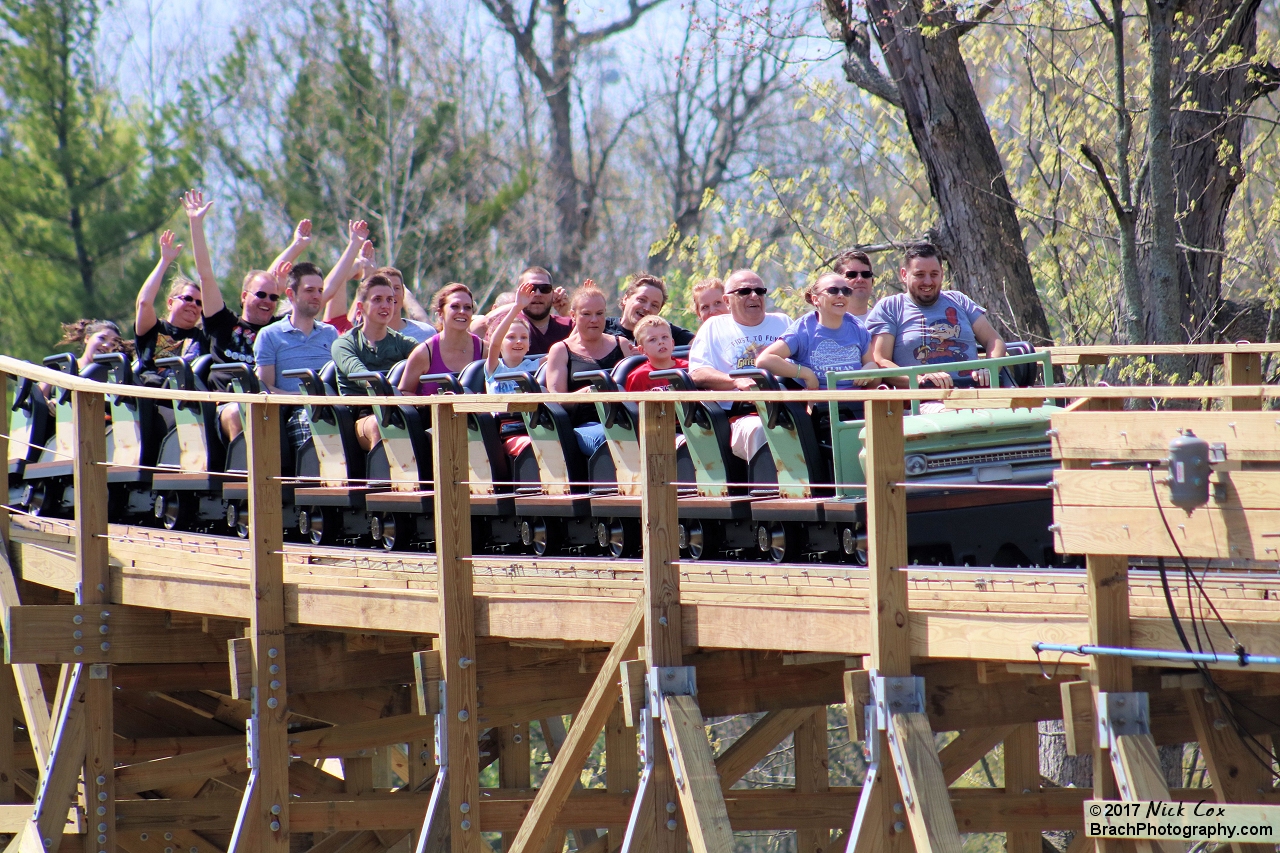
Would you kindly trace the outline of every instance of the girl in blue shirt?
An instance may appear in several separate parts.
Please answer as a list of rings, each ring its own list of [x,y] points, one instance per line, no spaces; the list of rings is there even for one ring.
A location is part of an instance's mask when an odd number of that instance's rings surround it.
[[[805,293],[805,298],[815,309],[794,322],[784,334],[766,348],[756,359],[756,366],[780,377],[796,379],[810,389],[826,389],[826,372],[855,370],[876,367],[871,352],[871,338],[865,327],[852,315],[846,312],[851,305],[854,292],[842,274],[828,273],[821,276]],[[859,385],[871,384],[874,380],[854,382]]]

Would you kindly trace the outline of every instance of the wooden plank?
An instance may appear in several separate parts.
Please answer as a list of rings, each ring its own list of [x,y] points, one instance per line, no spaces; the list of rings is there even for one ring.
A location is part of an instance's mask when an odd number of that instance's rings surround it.
[[[527,722],[498,727],[499,775],[499,787],[506,789],[520,789],[530,787],[531,766],[530,737],[529,727]],[[503,853],[510,850],[515,837],[514,833],[504,833],[501,840]]]
[[[620,675],[624,721],[627,726],[634,727],[639,724],[639,715],[647,703],[645,680],[647,666],[644,660],[622,661],[620,668]]]
[[[1039,761],[1039,732],[1037,723],[1028,723],[1015,727],[1004,742],[1005,791],[1014,794],[1028,794],[1040,792],[1041,784]],[[1006,833],[1006,853],[1042,853],[1042,837],[1040,832],[1032,830],[1017,830]]]
[[[1094,713],[1093,686],[1087,681],[1064,682],[1060,686],[1061,691],[1066,747],[1067,754],[1073,756],[1090,754],[1095,750],[1096,730],[1096,719]]]
[[[59,664],[74,663],[120,663],[143,664],[222,662],[227,657],[224,642],[195,626],[169,627],[170,614],[162,610],[118,604],[107,607],[104,593],[95,593],[103,601],[72,605],[42,605],[9,607],[6,616],[5,647],[6,660],[11,663]],[[106,565],[105,547],[100,560]]]
[[[1110,752],[1113,765],[1117,771],[1122,770],[1129,783],[1129,788],[1120,790],[1124,800],[1142,800],[1165,801],[1170,800],[1170,793],[1164,778],[1158,753],[1150,734],[1136,735],[1122,735],[1114,738],[1114,747]],[[1149,850],[1153,853],[1184,853],[1186,845],[1171,841],[1138,841],[1139,850]]]
[[[19,664],[11,667],[22,715],[35,756],[37,767],[47,766],[50,750],[51,724],[49,709],[38,669],[34,664]],[[8,547],[0,548],[0,558],[3,562],[0,566],[0,605],[7,610],[21,605]],[[8,510],[0,509],[7,526]],[[7,631],[5,638],[7,644],[9,637]]]
[[[250,626],[253,660],[253,723],[257,739],[255,779],[245,791],[242,818],[228,853],[285,853],[289,850],[290,818],[289,764],[290,748],[288,731],[284,577],[283,573],[282,498],[280,475],[280,408],[264,404],[249,405],[244,424],[247,444],[249,496],[250,587],[253,596]]]
[[[1089,641],[1094,644],[1127,647],[1132,639],[1129,606],[1128,559],[1124,556],[1101,556],[1091,553],[1086,559],[1086,587],[1089,598]],[[1096,710],[1098,693],[1102,691],[1131,692],[1133,688],[1132,664],[1125,658],[1099,656],[1092,660],[1094,668],[1092,682],[1093,704]],[[1095,737],[1093,745],[1093,768],[1094,790],[1101,799],[1119,799],[1119,794],[1111,764],[1110,749]],[[1118,853],[1127,847],[1120,842],[1107,839],[1097,839],[1096,853]]]
[[[1258,803],[1262,801],[1262,795],[1271,788],[1272,779],[1268,769],[1225,719],[1221,701],[1208,702],[1208,691],[1196,688],[1183,691],[1201,753],[1204,758],[1215,798],[1220,803]],[[1274,845],[1231,843],[1232,853],[1274,853]]]
[[[478,706],[476,672],[476,632],[472,569],[464,560],[471,555],[472,532],[469,504],[466,414],[458,413],[452,404],[435,408],[432,441],[435,477],[434,500],[436,527],[437,582],[439,598],[440,651],[446,689],[444,711],[448,749],[449,836],[452,849],[461,853],[480,853],[484,844],[480,836],[479,821],[468,818],[472,808],[479,806]]]
[[[1151,477],[1146,470],[1099,469],[1095,470],[1061,470],[1055,473],[1054,503],[1063,506],[1114,507],[1156,509],[1152,492]],[[1280,472],[1218,470],[1211,476],[1210,507],[1221,510],[1280,510]],[[1163,472],[1156,472],[1155,480],[1161,505],[1170,519],[1185,517],[1185,513],[1170,503],[1170,494]]]
[[[938,753],[945,783],[950,786],[1015,731],[1016,726],[995,726],[993,727],[977,727],[964,730]]]
[[[540,853],[555,826],[556,816],[580,774],[584,763],[598,735],[621,695],[617,673],[621,662],[633,655],[641,639],[645,607],[637,605],[622,634],[615,643],[580,710],[575,716],[564,743],[548,772],[511,847],[517,853]]]
[[[680,804],[687,823],[689,840],[695,853],[733,853],[733,838],[729,818],[707,738],[703,717],[693,696],[663,696],[663,729],[668,732],[668,753],[677,772],[677,788]]]
[[[86,727],[84,697],[87,667],[75,664],[71,669],[66,701],[62,703],[53,732],[49,762],[41,772],[33,813],[21,836],[21,851],[48,849],[54,838],[61,836],[70,809],[77,803],[76,785],[84,765]]]
[[[384,654],[376,650],[348,650],[342,634],[327,632],[289,633],[285,639],[286,656],[289,661],[289,693],[305,693],[401,685],[414,682],[414,666],[410,651]],[[232,640],[243,648],[231,656],[231,677],[243,690],[248,685],[252,659],[247,653],[247,640]],[[433,672],[439,672],[439,652],[424,651],[417,654],[425,655]]]
[[[12,804],[18,802],[16,781],[18,769],[16,759],[14,738],[10,736],[0,737],[0,804]],[[0,721],[6,721],[11,731],[14,719],[21,715],[16,687],[10,668],[3,666],[0,670]],[[5,389],[0,380],[0,393]]]
[[[1224,355],[1224,384],[1235,386],[1261,385],[1264,381],[1261,354],[1256,352],[1229,352]],[[1262,408],[1260,396],[1256,398],[1242,397],[1233,397],[1225,399],[1225,408],[1229,411],[1256,411]]]
[[[1153,509],[1066,506],[1055,508],[1055,521],[1060,528],[1055,534],[1055,546],[1063,553],[1127,554],[1177,557],[1179,548],[1186,557],[1239,560],[1250,559],[1274,561],[1280,553],[1280,510],[1222,510],[1211,506],[1198,509],[1190,516],[1173,507],[1165,507],[1165,517],[1174,536],[1172,541],[1159,513]]]
[[[1052,444],[1055,458],[1067,459],[1159,460],[1167,456],[1169,443],[1179,435],[1179,430],[1191,429],[1199,437],[1211,443],[1225,443],[1229,461],[1273,461],[1280,458],[1280,423],[1268,412],[1125,411],[1121,412],[1073,412],[1054,415],[1051,428],[1056,431]]]
[[[889,724],[897,741],[902,764],[895,766],[900,786],[913,792],[909,802],[903,802],[917,853],[960,853],[962,847],[957,823],[927,717],[923,714],[909,713],[905,714],[891,714]]]
[[[728,790],[754,767],[785,738],[793,732],[813,714],[808,708],[796,708],[771,711],[758,720],[719,756],[714,760],[723,790]]]
[[[811,710],[807,718],[796,730],[794,736],[794,755],[797,793],[825,792],[830,789],[829,770],[827,717],[827,708],[823,706]],[[802,829],[797,832],[797,853],[825,853],[830,843],[830,831],[825,829]]]
[[[676,405],[666,399],[641,402],[639,406],[640,453],[644,463],[641,480],[642,565],[645,603],[644,636],[646,659],[650,667],[680,666],[683,662],[683,627],[679,570],[676,565],[679,555],[677,537],[678,525],[677,472],[675,455]],[[675,831],[667,829],[668,814],[665,805],[677,802],[677,795],[669,761],[663,760],[664,750],[656,741],[653,745],[656,757],[649,780],[654,804],[652,828],[647,829],[648,847],[656,853],[685,853],[687,825],[677,820]],[[664,738],[661,727],[654,725],[654,740],[659,742]],[[668,753],[673,744],[665,744]]]

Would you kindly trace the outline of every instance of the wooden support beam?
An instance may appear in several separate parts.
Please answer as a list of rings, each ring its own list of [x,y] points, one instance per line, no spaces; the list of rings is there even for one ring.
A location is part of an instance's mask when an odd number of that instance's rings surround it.
[[[412,654],[423,656],[435,664],[429,664],[439,679],[439,653],[432,651],[382,653],[376,650],[349,650],[342,635],[331,632],[289,633],[285,639],[286,656],[289,661],[289,693],[293,694],[384,687],[412,683],[414,679],[414,663]],[[242,689],[250,683],[251,669],[244,668],[252,661],[246,653],[248,638],[231,640],[232,651],[223,650],[223,658],[229,657],[231,666],[231,682],[234,688]],[[233,691],[234,698],[248,698],[247,690],[243,696]]]
[[[796,729],[794,737],[794,754],[797,793],[825,792],[830,789],[828,747],[827,708],[823,706],[811,710],[806,720]],[[826,853],[830,843],[830,831],[825,829],[804,829],[797,832],[797,853]]]
[[[289,755],[284,601],[282,495],[280,477],[281,409],[265,404],[249,404],[244,424],[248,455],[250,566],[250,587],[253,596],[250,629],[253,663],[253,713],[250,743],[255,764],[228,853],[288,853],[290,829]]]
[[[49,708],[38,669],[34,664],[16,664],[11,667],[22,715],[36,758],[37,766],[42,767],[47,765],[50,752],[51,722]],[[0,506],[0,534],[5,535],[0,551],[0,606],[7,610],[21,605],[10,555],[8,532],[8,510]],[[9,639],[9,633],[6,629],[6,645]],[[4,473],[7,478],[7,466]]]
[[[0,719],[7,728],[0,728],[0,804],[12,804],[17,802],[17,780],[18,766],[14,740],[12,736],[13,720],[21,715],[15,682],[9,667],[0,667]],[[0,383],[0,395],[4,390],[2,381]]]
[[[668,754],[675,772],[681,807],[686,820],[689,839],[694,853],[733,853],[733,838],[730,823],[707,737],[703,718],[694,697],[687,695],[669,695],[662,698],[663,729],[668,743]]]
[[[627,725],[621,702],[611,713],[606,723],[605,734],[606,786],[610,793],[622,795],[635,794],[639,779],[639,758],[637,748],[637,734],[635,728]],[[616,824],[608,827],[605,850],[620,848],[625,834],[625,824]]]
[[[97,602],[88,601],[98,582],[106,585],[107,579],[101,577],[94,587],[84,588],[85,603],[78,605],[41,605],[9,607],[6,618],[5,645],[6,660],[11,663],[58,664],[76,663],[147,664],[220,662],[226,658],[226,644],[197,627],[170,627],[170,614],[162,610],[117,604],[104,608],[106,594],[96,593],[105,600]],[[106,540],[99,538],[103,546],[93,559],[107,565]],[[100,536],[106,536],[105,516]],[[104,626],[110,633],[100,633]]]
[[[1067,754],[1073,756],[1090,754],[1095,750],[1096,730],[1096,720],[1094,713],[1093,686],[1087,681],[1065,682],[1060,686],[1061,691],[1066,747]]]
[[[1028,723],[1016,726],[1004,741],[1005,791],[1011,794],[1029,794],[1039,792],[1041,785],[1039,761],[1039,732],[1037,723]],[[1006,853],[1041,853],[1043,838],[1037,830],[1019,830],[1006,833]]]
[[[1100,645],[1127,647],[1130,643],[1128,557],[1088,555],[1086,559],[1086,582],[1089,604],[1089,642]],[[1095,710],[1098,692],[1130,692],[1133,686],[1132,665],[1126,658],[1100,656],[1093,659],[1094,671],[1092,686]],[[1093,746],[1093,768],[1094,790],[1099,799],[1119,799],[1108,746],[1095,738]],[[1098,838],[1095,853],[1118,853],[1126,847],[1122,842]]]
[[[942,767],[944,780],[948,786],[960,779],[966,772],[998,745],[1006,740],[1015,730],[1015,726],[998,726],[994,727],[978,727],[964,730],[939,752],[939,759]]]
[[[449,840],[455,853],[480,853],[483,846],[478,821],[469,813],[479,806],[478,705],[476,671],[476,632],[472,569],[466,558],[471,556],[472,534],[468,482],[467,416],[450,405],[435,407],[432,434],[435,479],[434,500],[436,531],[437,585],[439,601],[440,651],[446,688],[443,713],[447,746]]]
[[[1222,700],[1209,702],[1209,692],[1200,688],[1183,690],[1202,755],[1205,761],[1214,794],[1219,803],[1259,803],[1271,787],[1271,775],[1262,762],[1270,760],[1270,755],[1263,759],[1258,748],[1251,754],[1249,744],[1244,743],[1225,718]],[[1232,853],[1274,853],[1274,845],[1247,844],[1232,842]]]
[[[35,809],[21,836],[20,853],[47,850],[54,839],[61,836],[68,817],[68,812],[77,802],[76,785],[84,765],[86,720],[84,699],[87,667],[73,664],[66,692],[67,698],[62,704],[55,723],[49,761],[42,770],[35,797]]]
[[[676,408],[670,401],[647,400],[640,402],[640,450],[644,464],[641,481],[642,564],[645,603],[644,638],[647,664],[651,667],[682,666],[683,658],[680,577],[676,564],[679,554],[677,535],[678,528],[677,473],[675,454]],[[668,808],[678,800],[670,763],[663,759],[662,730],[655,722],[653,750],[656,757],[650,776],[650,787],[654,803],[652,827],[645,830],[649,841],[646,849],[658,853],[684,853],[686,846],[686,826],[676,818],[674,830],[668,828]]]
[[[907,522],[905,490],[895,484],[905,480],[903,418],[903,402],[871,400],[865,404],[866,428],[864,472],[867,492],[869,654],[864,664],[882,675],[910,676],[910,633],[907,588],[900,567],[907,565]],[[893,807],[903,802],[897,776],[893,771],[887,736],[877,733],[881,767],[873,774],[859,802],[847,844],[851,850],[881,853],[904,853],[912,839]]]
[[[714,760],[723,790],[727,791],[754,767],[785,738],[793,732],[812,715],[812,709],[786,709],[769,712],[758,720],[719,756]]]
[[[547,749],[552,761],[558,757],[567,737],[567,732],[561,715],[551,715],[540,720],[539,723]],[[576,849],[584,849],[597,842],[599,837],[596,829],[575,828],[570,831]],[[559,853],[563,841],[554,834],[544,846],[545,853]],[[584,788],[580,778],[574,781],[573,790],[578,791]]]
[[[531,766],[530,737],[529,725],[524,723],[498,727],[499,784],[502,789],[520,789],[530,787]],[[513,833],[504,833],[502,837],[502,852],[506,853],[510,850],[515,837]]]
[[[906,815],[917,853],[960,853],[962,846],[956,818],[954,814],[927,716],[922,713],[892,713],[890,717],[891,737],[896,739],[896,750],[893,756],[900,788],[912,792],[910,797],[904,797]]]
[[[1229,352],[1224,355],[1224,384],[1236,386],[1245,385],[1263,385],[1261,353],[1243,352],[1237,353]],[[1227,397],[1224,402],[1224,408],[1228,411],[1256,411],[1262,408],[1261,396],[1256,397]]]
[[[619,699],[618,669],[622,661],[633,656],[641,638],[644,609],[638,605],[611,651],[580,711],[575,715],[565,741],[550,768],[510,848],[517,853],[540,853],[551,834],[558,813],[580,775],[585,761],[599,733]]]
[[[1113,748],[1109,751],[1114,770],[1123,773],[1128,782],[1128,790],[1121,792],[1125,800],[1166,801],[1170,800],[1170,793],[1163,775],[1159,756],[1150,734],[1127,734],[1114,737]],[[1185,845],[1179,842],[1167,841],[1137,841],[1139,853],[1184,853]]]
[[[87,652],[110,652],[119,641],[111,618],[113,607],[109,606],[110,571],[108,549],[108,502],[104,396],[75,390],[72,395],[75,466],[73,474],[76,560],[80,581],[80,604],[97,609],[96,618],[85,624],[100,623],[96,636],[89,636],[83,646]],[[81,683],[84,694],[85,737],[84,794],[90,851],[114,851],[116,846],[113,693],[111,664],[92,664],[86,656]]]

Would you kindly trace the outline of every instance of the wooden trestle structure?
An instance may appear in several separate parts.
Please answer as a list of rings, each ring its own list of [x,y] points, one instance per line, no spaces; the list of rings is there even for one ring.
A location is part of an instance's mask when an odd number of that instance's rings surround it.
[[[1222,616],[1253,654],[1280,655],[1280,420],[1266,405],[1280,390],[1269,386],[1063,389],[1077,404],[1053,420],[1053,450],[1064,463],[1054,491],[1059,552],[1087,555],[1085,570],[966,570],[906,565],[903,409],[915,392],[842,392],[824,396],[867,400],[868,568],[680,562],[677,541],[674,392],[641,400],[643,559],[637,560],[472,556],[464,412],[506,410],[556,395],[419,398],[433,409],[436,554],[399,554],[294,545],[282,542],[279,407],[303,398],[198,394],[112,385],[109,392],[176,399],[233,399],[248,405],[249,540],[112,525],[107,522],[103,386],[0,358],[0,382],[21,375],[71,388],[74,401],[75,519],[68,523],[4,514],[5,562],[0,568],[8,676],[0,677],[0,701],[30,741],[1,738],[0,832],[15,836],[9,849],[143,852],[488,850],[481,832],[501,832],[505,851],[558,851],[577,828],[577,850],[620,850],[629,826],[634,851],[731,851],[733,830],[796,830],[802,851],[959,851],[963,832],[1003,832],[1013,853],[1040,853],[1042,831],[1082,829],[1082,802],[1092,796],[1280,802],[1270,774],[1221,721],[1222,702],[1258,711],[1241,717],[1268,751],[1280,716],[1280,673],[1216,667],[1220,696],[1208,696],[1194,671],[1108,657],[1039,663],[1033,642],[1179,649],[1160,584],[1139,558],[1178,556],[1163,528],[1145,469],[1091,463],[1158,461],[1180,427],[1227,447],[1209,505],[1189,516],[1165,505],[1179,548],[1188,558],[1226,561],[1202,580]],[[869,792],[828,784],[826,706],[847,702],[855,741],[871,712]],[[1044,787],[1037,762],[1038,721],[1064,719],[1072,752],[1094,755],[1096,790]],[[1155,758],[1157,745],[1199,742],[1213,789],[1167,789]],[[731,786],[790,734],[796,736],[796,789],[742,791]],[[1098,737],[1095,707],[1116,694],[1145,693],[1151,713],[1139,733]],[[573,715],[540,788],[530,788],[529,724]],[[703,718],[747,712],[768,712],[722,755],[712,755]],[[967,769],[1003,742],[1005,789],[950,788]],[[1125,397],[1224,399],[1221,411],[1118,411]],[[601,730],[605,731],[607,789],[576,785]],[[1257,348],[1231,357],[1233,382],[1260,376]],[[1000,405],[1002,391],[952,393],[957,406]],[[480,771],[496,759],[501,786],[481,788]],[[391,792],[387,771],[394,761],[406,785]],[[327,758],[342,759],[342,779],[318,766]],[[934,732],[961,733],[939,752]],[[1094,846],[1078,833],[1070,853]],[[1210,625],[1218,650],[1231,647]]]

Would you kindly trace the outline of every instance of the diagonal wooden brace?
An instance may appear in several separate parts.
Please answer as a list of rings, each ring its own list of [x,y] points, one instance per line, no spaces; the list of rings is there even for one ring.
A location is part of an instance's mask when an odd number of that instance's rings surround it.
[[[1109,751],[1111,764],[1122,800],[1169,801],[1170,794],[1160,766],[1159,756],[1150,732],[1149,694],[1142,692],[1098,692],[1097,697],[1097,743]],[[1135,842],[1140,852],[1165,853],[1183,853],[1186,846],[1178,842],[1140,840]]]
[[[54,839],[61,840],[69,809],[76,803],[76,788],[85,759],[85,729],[84,698],[88,673],[84,665],[76,664],[71,667],[63,701],[56,720],[48,763],[42,770],[36,795],[33,813],[21,834],[19,850],[23,852],[55,850]]]

